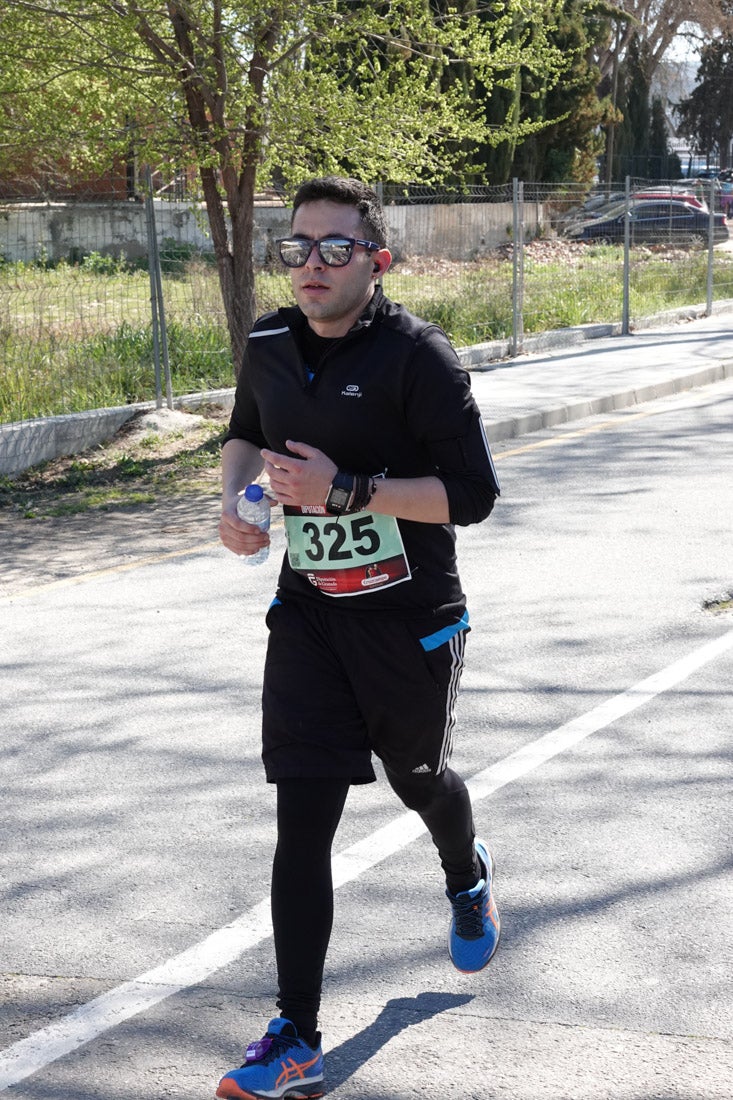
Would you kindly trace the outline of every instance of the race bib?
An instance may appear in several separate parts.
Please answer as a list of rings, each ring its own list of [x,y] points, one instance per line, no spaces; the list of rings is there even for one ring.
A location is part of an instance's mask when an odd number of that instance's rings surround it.
[[[311,584],[325,594],[337,597],[367,594],[410,579],[411,574],[396,518],[364,511],[344,516],[330,516],[322,506],[296,507],[284,506],[284,514],[289,563],[293,570],[307,577]]]

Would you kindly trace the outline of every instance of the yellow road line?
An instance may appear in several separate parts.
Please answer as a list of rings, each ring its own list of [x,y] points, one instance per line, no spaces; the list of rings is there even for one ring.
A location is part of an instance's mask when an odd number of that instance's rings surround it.
[[[655,415],[663,410],[655,410],[635,413],[617,417],[589,427],[570,431],[539,441],[509,450],[499,452],[494,455],[495,460],[523,454],[537,449],[559,445],[569,440],[580,438],[603,431],[620,424],[624,424],[630,421]]]
[[[123,564],[89,572],[81,573],[77,575],[35,585],[0,597],[0,602],[21,597],[41,591],[46,591],[75,585],[83,582],[130,571],[142,567],[203,552],[221,546],[220,540],[216,540],[184,549],[152,555]]]
[[[622,413],[618,416],[584,428],[571,430],[555,436],[516,448],[499,452],[494,455],[495,460],[523,454],[537,449],[559,445],[567,441],[594,434],[631,421],[658,415],[668,412],[674,407],[670,402],[659,407],[642,411]],[[667,395],[663,398],[655,399],[661,402],[676,398],[688,401],[694,397],[694,403],[700,403],[708,399],[709,391],[717,383],[710,383],[703,386],[695,387],[694,391],[684,391]]]

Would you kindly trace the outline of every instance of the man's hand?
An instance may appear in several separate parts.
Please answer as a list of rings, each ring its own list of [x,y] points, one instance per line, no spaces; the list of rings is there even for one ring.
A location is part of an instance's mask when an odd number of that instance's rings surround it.
[[[235,438],[227,441],[222,450],[222,512],[218,528],[221,540],[225,547],[237,555],[251,555],[269,543],[269,534],[261,532],[258,527],[242,521],[238,516],[236,511],[239,494],[249,484],[256,481],[262,469],[262,459],[259,452],[259,448],[245,440]]]
[[[260,452],[264,461],[272,492],[279,503],[292,506],[323,505],[338,467],[322,452],[308,444],[287,440],[286,445],[293,454],[284,455],[264,449]]]
[[[237,555],[249,556],[255,553],[270,542],[269,532],[262,532],[259,527],[247,523],[239,518],[236,511],[237,497],[224,503],[218,529],[220,538],[225,547]]]

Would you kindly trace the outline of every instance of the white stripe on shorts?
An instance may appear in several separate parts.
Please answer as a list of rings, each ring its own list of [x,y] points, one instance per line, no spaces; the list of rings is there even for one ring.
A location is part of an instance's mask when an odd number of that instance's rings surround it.
[[[438,768],[438,774],[447,767],[452,754],[456,719],[455,711],[461,675],[464,664],[464,656],[466,640],[466,631],[462,630],[452,636],[447,643],[452,657],[450,681],[448,685],[446,701],[446,721]]]

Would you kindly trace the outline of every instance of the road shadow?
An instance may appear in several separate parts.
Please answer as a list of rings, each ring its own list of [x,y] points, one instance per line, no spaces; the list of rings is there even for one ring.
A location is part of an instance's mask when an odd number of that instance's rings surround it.
[[[474,999],[473,995],[467,995],[431,992],[423,992],[414,997],[403,997],[390,999],[373,1022],[337,1047],[328,1052],[326,1081],[329,1091],[338,1089],[393,1038],[408,1027],[423,1023],[441,1013],[464,1006]]]

